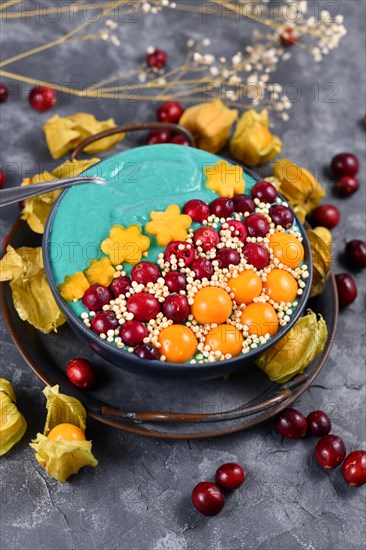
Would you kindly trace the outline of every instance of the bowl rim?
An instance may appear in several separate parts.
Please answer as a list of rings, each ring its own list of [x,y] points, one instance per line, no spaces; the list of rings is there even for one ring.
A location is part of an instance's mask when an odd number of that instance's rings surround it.
[[[312,255],[309,242],[303,225],[287,200],[279,192],[278,195],[281,200],[287,203],[294,216],[299,228],[303,239],[302,243],[304,247],[306,262],[309,272],[309,277],[303,293],[298,299],[298,306],[287,325],[279,328],[278,332],[265,343],[245,354],[219,361],[192,364],[188,363],[178,363],[156,360],[150,360],[146,363],[133,353],[118,348],[103,340],[89,328],[83,322],[69,307],[61,295],[54,279],[48,252],[53,222],[63,198],[70,188],[66,188],[61,193],[53,205],[46,221],[42,242],[42,251],[45,273],[53,295],[58,306],[71,325],[76,324],[78,329],[93,343],[107,352],[120,355],[121,359],[127,359],[139,366],[148,364],[149,370],[159,372],[170,368],[175,369],[176,373],[184,373],[190,368],[201,372],[218,369],[223,365],[228,366],[237,364],[241,360],[247,360],[254,356],[257,356],[259,351],[263,353],[283,338],[294,325],[303,313],[310,294],[313,271]],[[244,173],[248,173],[256,181],[263,180],[258,174],[241,163],[220,155],[215,155],[219,158],[228,162],[242,166]],[[78,175],[82,175],[87,171],[112,158],[129,152],[131,148],[105,157]],[[180,145],[169,144],[170,148],[181,147]],[[166,144],[158,144],[153,147],[166,147]],[[115,365],[123,369],[122,365]],[[142,146],[138,149],[151,146]]]

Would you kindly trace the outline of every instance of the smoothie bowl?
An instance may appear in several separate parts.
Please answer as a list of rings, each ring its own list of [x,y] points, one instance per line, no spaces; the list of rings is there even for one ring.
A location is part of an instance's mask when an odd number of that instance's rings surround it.
[[[84,184],[65,190],[54,206],[46,226],[43,249],[46,273],[57,302],[75,332],[98,354],[119,367],[137,374],[150,375],[158,374],[189,379],[204,379],[220,377],[254,363],[256,358],[286,334],[303,312],[310,291],[311,279],[311,254],[305,231],[288,205],[271,184],[260,180],[240,167],[214,155],[193,148],[170,144],[136,148],[110,157],[91,167],[85,174],[102,176],[107,181],[105,185]]]

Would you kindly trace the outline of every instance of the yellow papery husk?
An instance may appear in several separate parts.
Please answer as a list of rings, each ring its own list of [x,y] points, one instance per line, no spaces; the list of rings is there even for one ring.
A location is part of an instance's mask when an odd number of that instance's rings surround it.
[[[225,146],[232,126],[235,121],[238,117],[238,111],[235,109],[229,109],[224,103],[219,100],[215,100],[211,102],[197,105],[186,109],[179,121],[179,124],[191,132],[195,139],[198,148],[212,153],[216,153]]]
[[[234,134],[230,142],[230,151],[234,158],[242,162],[248,166],[254,167],[267,162],[281,152],[282,148],[282,143],[279,137],[272,135],[269,130],[269,124],[268,113],[265,108],[261,113],[251,110],[244,113],[238,121]]]
[[[308,230],[307,235],[309,242],[312,255],[313,267],[313,273],[312,284],[310,293],[310,297],[316,296],[322,293],[330,273],[332,258],[332,238],[330,232],[326,228],[318,227],[317,228]]]
[[[45,273],[43,264],[42,251],[41,247],[34,248],[26,247],[22,247],[16,250],[8,244],[6,255],[0,261],[0,281],[9,281],[11,289],[14,306],[20,318],[44,333],[48,333],[52,331],[57,332],[57,327],[61,326],[66,320],[56,304]]]
[[[57,190],[45,194],[30,198],[25,200],[25,205],[21,214],[21,218],[26,221],[31,229],[36,233],[43,234],[45,225],[49,214],[52,207],[62,190]],[[55,169],[51,172],[45,172],[36,175],[31,178],[25,178],[22,183],[21,186],[36,184],[34,183],[48,182],[56,179],[60,179],[68,177],[76,177],[82,172],[98,162],[98,157],[93,159],[78,161],[79,160],[67,161]]]
[[[13,388],[10,382],[0,377],[0,456],[2,456],[8,452],[23,436],[26,430],[27,426],[26,420],[17,407],[15,403],[16,399]]]
[[[70,476],[76,474],[82,467],[87,466],[95,467],[98,463],[92,453],[92,442],[87,440],[83,441],[71,441],[63,439],[56,441],[52,440],[47,437],[50,431],[56,426],[62,423],[71,423],[85,431],[86,425],[86,411],[82,404],[75,398],[59,393],[59,386],[46,387],[43,392],[47,399],[47,416],[43,434],[39,433],[30,445],[35,451],[35,456],[40,465],[45,468],[47,474],[64,484]]]
[[[326,324],[322,316],[317,319],[317,315],[309,309],[306,315],[299,319],[286,335],[266,352],[257,359],[256,365],[264,371],[271,380],[281,384],[286,382],[298,374],[302,373],[307,366],[320,354],[325,345],[328,336],[328,332]]]

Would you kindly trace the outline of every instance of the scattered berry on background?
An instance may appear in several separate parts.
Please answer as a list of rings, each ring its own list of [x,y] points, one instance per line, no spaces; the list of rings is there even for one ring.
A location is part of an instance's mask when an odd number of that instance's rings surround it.
[[[154,264],[146,261],[147,262],[140,262],[134,266],[131,272],[131,276],[132,280],[138,282],[136,283],[142,284],[146,286],[149,282],[154,283],[161,277],[161,273],[158,267]]]
[[[174,136],[170,139],[169,143],[185,146],[190,146],[190,144],[187,139],[183,134],[179,134]]]
[[[209,227],[202,227],[197,229],[194,234],[193,241],[196,246],[199,246],[206,252],[216,247],[220,243],[220,238],[217,232],[213,229]]]
[[[187,297],[180,294],[171,294],[165,299],[163,306],[163,312],[165,316],[169,319],[171,319],[174,323],[179,324],[184,323],[188,317],[190,310]]]
[[[192,502],[196,509],[202,514],[208,516],[215,516],[221,511],[225,503],[225,498],[221,489],[215,484],[211,482],[199,482],[194,488],[192,492]]]
[[[292,212],[289,208],[282,205],[275,205],[270,208],[269,214],[272,220],[276,225],[280,225],[287,229],[291,227],[294,221],[294,216]]]
[[[312,220],[314,221],[314,225],[326,227],[327,229],[331,229],[338,225],[340,221],[340,214],[339,209],[332,205],[321,205],[314,209],[312,213]]]
[[[269,203],[273,203],[276,199],[278,194],[276,189],[271,183],[261,180],[256,183],[253,187],[251,193],[253,198],[258,198],[262,202]]]
[[[130,291],[131,287],[132,280],[127,276],[120,276],[112,281],[109,288],[110,288],[112,292],[114,297],[117,298],[122,294],[125,294]]]
[[[98,313],[92,318],[91,325],[92,330],[98,334],[107,334],[108,330],[116,330],[119,326],[118,320],[113,312],[109,311],[103,311]]]
[[[133,314],[135,319],[139,321],[147,322],[156,317],[160,311],[160,304],[158,300],[151,294],[146,292],[140,292],[142,293],[135,294],[129,297],[127,301],[127,311]]]
[[[343,441],[340,437],[330,434],[321,438],[316,445],[314,452],[315,457],[317,461],[320,466],[326,469],[333,469],[337,467],[342,463],[346,456],[346,449],[345,445]]]
[[[359,184],[358,180],[354,177],[350,176],[342,176],[344,177],[340,178],[336,185],[336,188],[339,194],[344,197],[349,196],[355,193],[359,188]]]
[[[358,159],[354,154],[350,153],[340,153],[333,157],[331,164],[331,169],[335,176],[339,177],[348,176],[354,176],[358,174],[359,168],[359,163]]]
[[[266,218],[259,214],[251,214],[244,219],[245,225],[247,229],[249,236],[254,237],[265,237],[269,231],[269,224]]]
[[[157,119],[162,122],[173,123],[177,123],[181,117],[184,111],[184,109],[181,104],[177,102],[170,101],[162,104],[157,110]]]
[[[191,264],[190,268],[195,274],[195,278],[199,280],[206,278],[210,280],[214,273],[214,269],[212,263],[208,259],[204,258],[198,258]]]
[[[73,358],[68,364],[66,368],[66,374],[72,384],[79,388],[84,389],[88,389],[94,386],[96,381],[96,376],[92,364],[87,360],[83,358]]]
[[[291,408],[286,408],[277,415],[275,421],[275,427],[276,431],[285,437],[293,439],[302,438],[306,434],[308,427],[307,421],[304,415],[299,411],[295,409]]]
[[[0,188],[1,190],[4,186],[6,182],[6,177],[5,173],[1,168],[0,170]]]
[[[143,343],[144,338],[148,337],[148,331],[145,325],[139,321],[133,320],[127,320],[121,327],[120,331],[120,335],[124,344],[134,347],[138,345]]]
[[[8,89],[6,85],[2,83],[0,83],[0,103],[3,103],[7,101],[9,93]]]
[[[331,422],[328,415],[325,412],[318,410],[309,413],[307,417],[308,429],[308,434],[321,437],[329,434],[331,427]]]
[[[359,269],[366,268],[366,242],[361,240],[355,239],[348,242],[345,250],[346,254],[346,258],[349,264],[354,268]]]
[[[166,52],[160,49],[156,49],[147,55],[146,60],[147,65],[152,68],[157,69],[161,69],[166,65],[168,58],[168,56]]]
[[[162,130],[156,130],[152,131],[148,134],[147,141],[147,145],[151,145],[167,143],[171,141],[172,134],[170,130],[160,129]]]
[[[252,197],[249,195],[245,194],[242,194],[238,195],[234,195],[233,200],[232,198],[234,205],[234,211],[240,213],[244,214],[248,212],[249,213],[253,213],[255,210],[255,204]]]
[[[184,274],[178,271],[171,271],[165,274],[165,283],[168,288],[170,292],[178,292],[181,290],[185,290],[187,282]]]
[[[290,26],[286,26],[282,31],[280,34],[280,40],[282,45],[285,46],[292,46],[296,44],[298,42],[299,38],[299,34],[295,28]]]
[[[336,281],[339,303],[340,307],[346,307],[350,305],[354,302],[357,297],[357,287],[355,282],[352,276],[346,273],[342,273],[335,276]]]
[[[241,486],[244,482],[246,478],[246,473],[240,465],[236,463],[225,463],[218,468],[216,472],[215,479],[216,484],[220,486],[222,489],[229,490],[234,490]]]
[[[345,459],[342,466],[342,473],[345,480],[348,484],[354,487],[358,487],[366,483],[366,450],[357,450],[350,453]]]
[[[228,218],[233,214],[234,210],[234,204],[232,200],[228,198],[224,197],[219,197],[210,203],[210,207],[211,213],[219,218]]]
[[[110,289],[105,287],[101,285],[93,285],[86,290],[82,299],[83,305],[91,311],[98,311],[102,309],[104,305],[108,305],[112,298],[112,294]]]
[[[37,86],[32,88],[28,95],[29,102],[32,108],[40,112],[44,112],[49,110],[55,106],[57,99],[57,95],[55,91],[51,88],[44,86]]]
[[[183,208],[183,214],[189,215],[193,222],[201,223],[209,217],[211,213],[209,205],[203,201],[198,199],[192,199],[185,204]]]
[[[158,351],[156,347],[151,344],[143,344],[134,349],[134,354],[137,356],[141,359],[146,360],[158,360],[160,356]]]

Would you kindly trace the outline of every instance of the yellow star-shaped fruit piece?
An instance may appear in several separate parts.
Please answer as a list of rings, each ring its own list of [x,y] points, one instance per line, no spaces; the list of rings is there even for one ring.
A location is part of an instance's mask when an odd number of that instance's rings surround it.
[[[141,260],[143,252],[147,251],[150,245],[150,240],[148,237],[141,234],[141,228],[137,225],[132,225],[126,228],[120,225],[114,225],[110,231],[110,236],[103,241],[101,245],[102,251],[110,257],[112,264],[117,265],[125,262],[129,264],[135,265]]]
[[[155,236],[159,245],[165,246],[174,241],[186,241],[187,237],[187,229],[191,226],[192,220],[190,216],[180,213],[179,205],[173,204],[167,207],[166,211],[158,212],[153,211],[150,213],[151,221],[147,223],[145,228],[148,233]]]
[[[231,198],[236,194],[243,194],[245,187],[244,173],[242,167],[238,165],[232,165],[225,161],[220,161],[214,166],[206,166],[204,172],[207,178],[206,181],[206,187],[224,197]]]

